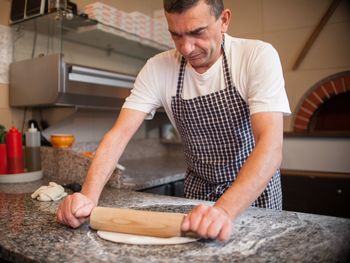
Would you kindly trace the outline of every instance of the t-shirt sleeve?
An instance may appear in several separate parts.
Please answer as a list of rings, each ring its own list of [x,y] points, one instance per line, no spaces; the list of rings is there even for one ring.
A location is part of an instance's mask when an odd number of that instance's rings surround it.
[[[153,62],[151,58],[141,70],[138,75],[135,81],[133,89],[131,90],[131,94],[127,97],[123,105],[123,108],[133,109],[147,113],[146,119],[152,119],[156,111],[161,105],[161,101],[160,96],[158,91],[159,89],[159,83],[155,74],[156,70]]]
[[[265,43],[255,49],[249,63],[249,72],[247,80],[248,96],[248,102],[251,114],[262,112],[281,112],[286,115],[290,115],[290,109],[285,87],[282,68],[277,51],[269,43]]]

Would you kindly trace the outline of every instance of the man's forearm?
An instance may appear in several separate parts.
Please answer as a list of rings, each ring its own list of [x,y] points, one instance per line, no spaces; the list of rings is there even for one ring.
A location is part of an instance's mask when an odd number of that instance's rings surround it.
[[[97,205],[97,203],[104,186],[107,182],[115,169],[119,159],[130,139],[140,126],[146,115],[146,113],[130,109],[122,109],[117,121],[111,130],[105,134],[97,150],[87,174],[82,190],[82,193],[88,197]]]
[[[240,214],[254,202],[264,190],[274,174],[280,166],[282,159],[283,131],[283,113],[273,112],[271,113],[259,113],[252,115],[252,126],[256,145],[252,152],[242,167],[236,179],[229,189],[225,192],[215,205],[225,210],[230,216],[233,219],[237,218]]]
[[[219,207],[226,211],[232,219],[236,219],[239,215],[255,201],[264,190],[274,174],[279,167],[281,162],[281,147],[271,148],[272,147],[261,142],[260,145],[257,145],[241,169],[237,177],[237,178],[231,186],[216,203],[215,206]]]
[[[92,161],[91,165],[89,169],[82,189],[82,193],[87,196],[97,205],[98,200],[103,188],[109,179],[112,174],[121,155],[124,150],[127,143],[123,139],[121,134],[112,134],[112,132],[108,132],[104,137],[100,144]]]

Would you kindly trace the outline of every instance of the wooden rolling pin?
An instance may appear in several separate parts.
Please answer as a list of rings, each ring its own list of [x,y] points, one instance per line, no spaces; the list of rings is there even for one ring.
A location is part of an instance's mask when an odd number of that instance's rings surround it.
[[[186,214],[176,213],[156,212],[137,210],[116,208],[100,207],[94,207],[90,216],[90,225],[92,229],[107,231],[131,234],[144,235],[158,237],[165,237],[184,236],[181,230],[181,224]]]

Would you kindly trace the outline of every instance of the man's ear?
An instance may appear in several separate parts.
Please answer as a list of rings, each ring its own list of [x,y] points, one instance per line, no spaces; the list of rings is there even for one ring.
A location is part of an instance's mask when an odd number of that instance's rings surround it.
[[[221,20],[221,33],[223,33],[227,32],[230,22],[231,15],[231,11],[229,9],[225,9],[222,13],[220,18]]]

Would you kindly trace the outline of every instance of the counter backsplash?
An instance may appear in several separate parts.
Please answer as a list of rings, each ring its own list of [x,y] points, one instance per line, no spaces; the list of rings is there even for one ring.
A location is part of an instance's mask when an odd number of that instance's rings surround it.
[[[91,158],[84,156],[81,152],[77,152],[73,150],[69,149],[59,149],[48,147],[41,147],[42,161],[42,168],[44,173],[47,177],[60,184],[66,184],[75,182],[82,184],[84,181],[86,174],[91,162]],[[120,184],[121,171],[119,169],[115,169],[109,181],[109,184],[114,187],[118,188]]]
[[[148,138],[146,139],[132,139],[128,144],[120,159],[121,165],[123,160],[129,160],[145,158],[151,157],[155,157],[167,155],[183,155],[182,144],[165,144],[160,142],[159,138]],[[98,142],[81,142],[73,145],[72,149],[76,152],[83,152],[87,151],[94,152],[98,146]]]
[[[76,182],[82,184],[84,180],[92,159],[82,154],[85,152],[94,152],[99,144],[95,142],[88,142],[86,143],[77,143],[70,149],[60,149],[48,147],[41,147],[42,163],[42,168],[45,176],[60,184],[66,184]],[[141,139],[130,141],[120,159],[119,163],[122,165],[124,161],[137,160],[165,156],[183,156],[182,147],[181,145],[173,145],[163,144],[159,142],[159,139]],[[123,172],[116,168],[107,184],[115,188],[121,188],[122,186]]]

